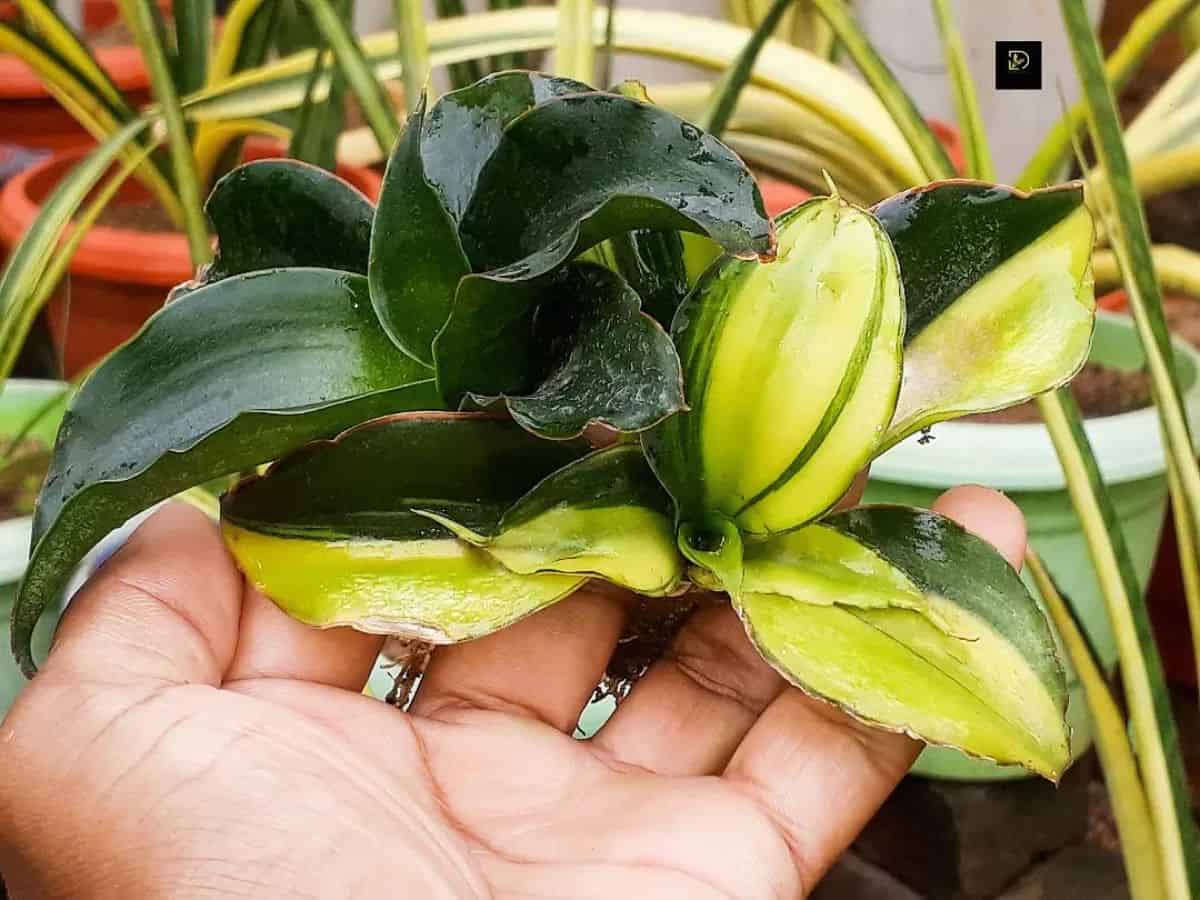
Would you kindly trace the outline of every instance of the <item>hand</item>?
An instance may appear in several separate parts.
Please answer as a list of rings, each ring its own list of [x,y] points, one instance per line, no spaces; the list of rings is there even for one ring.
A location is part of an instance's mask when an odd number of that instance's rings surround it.
[[[621,597],[586,590],[495,636],[436,652],[410,715],[360,694],[381,640],[351,630],[309,630],[246,587],[211,523],[191,509],[173,506],[155,515],[72,603],[45,666],[0,727],[0,868],[14,898],[571,898],[796,898],[807,893],[911,765],[919,746],[906,737],[872,730],[786,686],[753,652],[729,607],[702,610],[681,632],[669,657],[655,665],[593,741],[579,742],[569,736],[619,637],[624,611]],[[998,493],[963,487],[943,496],[938,508],[994,542],[1016,566],[1024,549],[1024,527],[1014,507]]]

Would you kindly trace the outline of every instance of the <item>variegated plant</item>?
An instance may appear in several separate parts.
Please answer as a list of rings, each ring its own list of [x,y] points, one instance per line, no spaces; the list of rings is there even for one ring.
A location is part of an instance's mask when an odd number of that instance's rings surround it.
[[[762,655],[792,682],[874,723],[1057,778],[1069,760],[1064,677],[1046,619],[1013,570],[984,542],[931,511],[875,506],[830,513],[857,473],[888,446],[936,421],[1013,404],[1065,383],[1086,358],[1092,328],[1091,225],[1078,184],[1025,194],[972,180],[931,184],[863,210],[834,195],[809,201],[771,223],[747,167],[717,139],[628,91],[600,92],[568,80],[508,71],[415,109],[390,161],[378,210],[334,177],[295,162],[268,161],[236,169],[218,185],[206,207],[219,238],[218,258],[85,382],[66,417],[36,518],[34,555],[13,614],[14,651],[29,672],[31,628],[90,546],[131,515],[194,484],[276,460],[265,473],[245,480],[221,503],[227,543],[249,578],[293,616],[317,626],[343,625],[446,643],[483,636],[549,605],[596,577],[648,596],[675,596],[695,586],[727,592]],[[679,232],[702,235],[725,253],[691,286]],[[598,451],[579,436],[594,422],[625,435]]]

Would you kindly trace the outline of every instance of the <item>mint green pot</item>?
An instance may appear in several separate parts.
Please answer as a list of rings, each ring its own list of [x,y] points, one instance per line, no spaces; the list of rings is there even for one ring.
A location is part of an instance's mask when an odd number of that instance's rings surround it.
[[[933,440],[922,445],[914,438],[894,448],[874,462],[864,501],[929,506],[946,488],[971,482],[1003,490],[1024,511],[1031,541],[1074,608],[1105,666],[1111,671],[1118,658],[1100,588],[1096,580],[1084,538],[1046,429],[1040,424],[1004,425],[953,421],[933,427]],[[1149,578],[1166,510],[1167,491],[1164,456],[1156,413],[1152,408],[1087,421],[1085,427],[1110,491],[1142,590]],[[914,774],[961,780],[993,780],[1026,777],[1024,770],[973,759],[949,748],[926,748],[914,767]],[[1132,322],[1127,316],[1100,314],[1090,360],[1124,369],[1137,369],[1145,362]],[[1190,419],[1200,422],[1200,355],[1178,340],[1174,350]],[[1077,758],[1092,744],[1092,726],[1075,673],[1069,670],[1072,752]]]
[[[18,582],[24,573],[28,557],[33,518],[28,516],[0,521],[0,625],[4,638],[0,645],[0,715],[7,710],[26,682],[8,651],[7,638],[12,605]],[[10,379],[0,394],[0,437],[11,438],[56,397],[64,397],[70,386],[62,382]],[[47,411],[30,431],[31,435],[49,443],[53,442],[63,415],[65,403],[59,403]],[[48,647],[58,616],[56,612],[45,616],[39,625],[34,640],[35,653],[41,656]]]

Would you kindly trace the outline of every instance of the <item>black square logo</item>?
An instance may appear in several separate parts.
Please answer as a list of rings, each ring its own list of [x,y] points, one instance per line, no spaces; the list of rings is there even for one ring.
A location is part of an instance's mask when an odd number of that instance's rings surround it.
[[[995,86],[997,90],[1040,90],[1042,86],[1042,43],[1038,41],[996,41],[995,46]]]

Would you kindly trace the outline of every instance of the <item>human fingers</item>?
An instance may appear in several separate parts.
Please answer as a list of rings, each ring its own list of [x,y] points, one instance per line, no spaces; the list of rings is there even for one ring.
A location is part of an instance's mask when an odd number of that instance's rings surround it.
[[[74,678],[95,673],[110,681],[117,679],[219,684],[234,654],[242,603],[242,578],[225,548],[215,525],[199,511],[181,504],[169,504],[150,517],[74,598],[61,622],[43,671],[69,670]]]
[[[224,679],[226,685],[252,679],[288,679],[360,691],[366,682],[383,643],[381,636],[359,632],[347,627],[320,629],[309,626],[291,617],[252,586],[247,585],[235,652]]]
[[[569,597],[499,632],[467,643],[439,648],[434,652],[410,711],[417,715],[442,718],[466,707],[514,712],[546,722],[559,730],[570,732],[577,723],[580,712],[595,689],[614,650],[624,622],[627,594],[614,588],[587,585]]]

